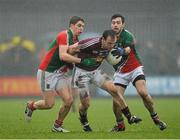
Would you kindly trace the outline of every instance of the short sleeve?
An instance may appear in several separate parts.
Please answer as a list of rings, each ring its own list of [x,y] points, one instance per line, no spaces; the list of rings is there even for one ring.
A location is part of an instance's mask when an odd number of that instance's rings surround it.
[[[68,45],[68,38],[67,31],[64,31],[60,32],[56,38],[57,44],[60,45]]]

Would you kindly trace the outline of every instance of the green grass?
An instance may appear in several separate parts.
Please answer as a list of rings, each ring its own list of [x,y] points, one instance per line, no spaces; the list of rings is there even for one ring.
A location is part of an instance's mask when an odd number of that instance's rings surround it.
[[[164,98],[155,100],[156,109],[159,114],[164,121],[168,124],[168,128],[164,131],[160,131],[152,122],[147,111],[146,111],[140,98],[135,99],[126,99],[132,112],[143,119],[143,123],[136,125],[128,125],[126,120],[126,132],[111,133],[107,131],[115,124],[115,120],[112,111],[112,103],[111,99],[92,99],[91,105],[88,113],[89,115],[89,120],[93,129],[92,133],[84,133],[78,119],[78,112],[72,113],[71,111],[64,123],[65,128],[72,131],[69,133],[55,133],[51,132],[51,128],[55,119],[56,119],[61,100],[57,99],[56,104],[52,110],[42,110],[34,112],[32,122],[30,123],[25,122],[24,117],[24,110],[26,103],[27,99],[4,99],[0,100],[0,138],[3,139],[31,139],[29,138],[47,139],[95,139],[93,138],[100,139],[140,139],[167,139],[180,138],[180,121],[179,123],[180,115],[180,103],[179,98],[170,99]]]

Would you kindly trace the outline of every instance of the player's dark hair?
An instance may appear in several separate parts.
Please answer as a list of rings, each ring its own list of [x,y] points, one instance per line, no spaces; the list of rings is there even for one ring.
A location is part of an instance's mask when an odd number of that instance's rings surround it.
[[[120,18],[121,18],[123,24],[125,21],[125,17],[119,14],[114,14],[111,18],[111,22],[113,19]]]
[[[103,33],[102,37],[106,40],[109,35],[111,38],[115,38],[116,36],[116,32],[112,30],[105,30]]]
[[[69,22],[69,26],[72,24],[76,24],[77,22],[82,21],[84,23],[85,22],[83,18],[77,16],[73,16],[73,18],[72,16]]]

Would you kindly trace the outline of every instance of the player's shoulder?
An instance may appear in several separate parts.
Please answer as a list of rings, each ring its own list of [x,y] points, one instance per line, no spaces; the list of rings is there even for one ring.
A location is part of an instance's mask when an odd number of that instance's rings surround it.
[[[96,45],[94,44],[98,44],[100,41],[100,37],[92,37],[94,38],[89,38],[81,40],[78,45],[79,45],[79,48],[82,49],[88,48],[94,46]]]
[[[95,42],[100,40],[100,37],[93,37],[85,39],[87,41],[95,41]]]
[[[134,38],[133,32],[132,34],[129,30],[125,29],[124,28],[123,33],[124,35],[130,37]]]
[[[90,44],[94,44],[99,42],[100,41],[100,37],[93,37],[91,38],[87,38],[80,41],[80,44],[88,44],[86,43]]]
[[[67,30],[64,30],[60,32],[59,33],[57,36],[58,37],[66,37],[67,35]]]

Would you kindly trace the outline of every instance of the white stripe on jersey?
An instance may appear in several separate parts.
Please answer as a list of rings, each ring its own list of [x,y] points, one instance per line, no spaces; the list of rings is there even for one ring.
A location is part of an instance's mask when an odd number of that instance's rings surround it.
[[[78,47],[80,49],[84,49],[94,44],[98,43],[100,38],[98,37],[96,38],[94,38],[88,41],[83,44],[79,44]]]

